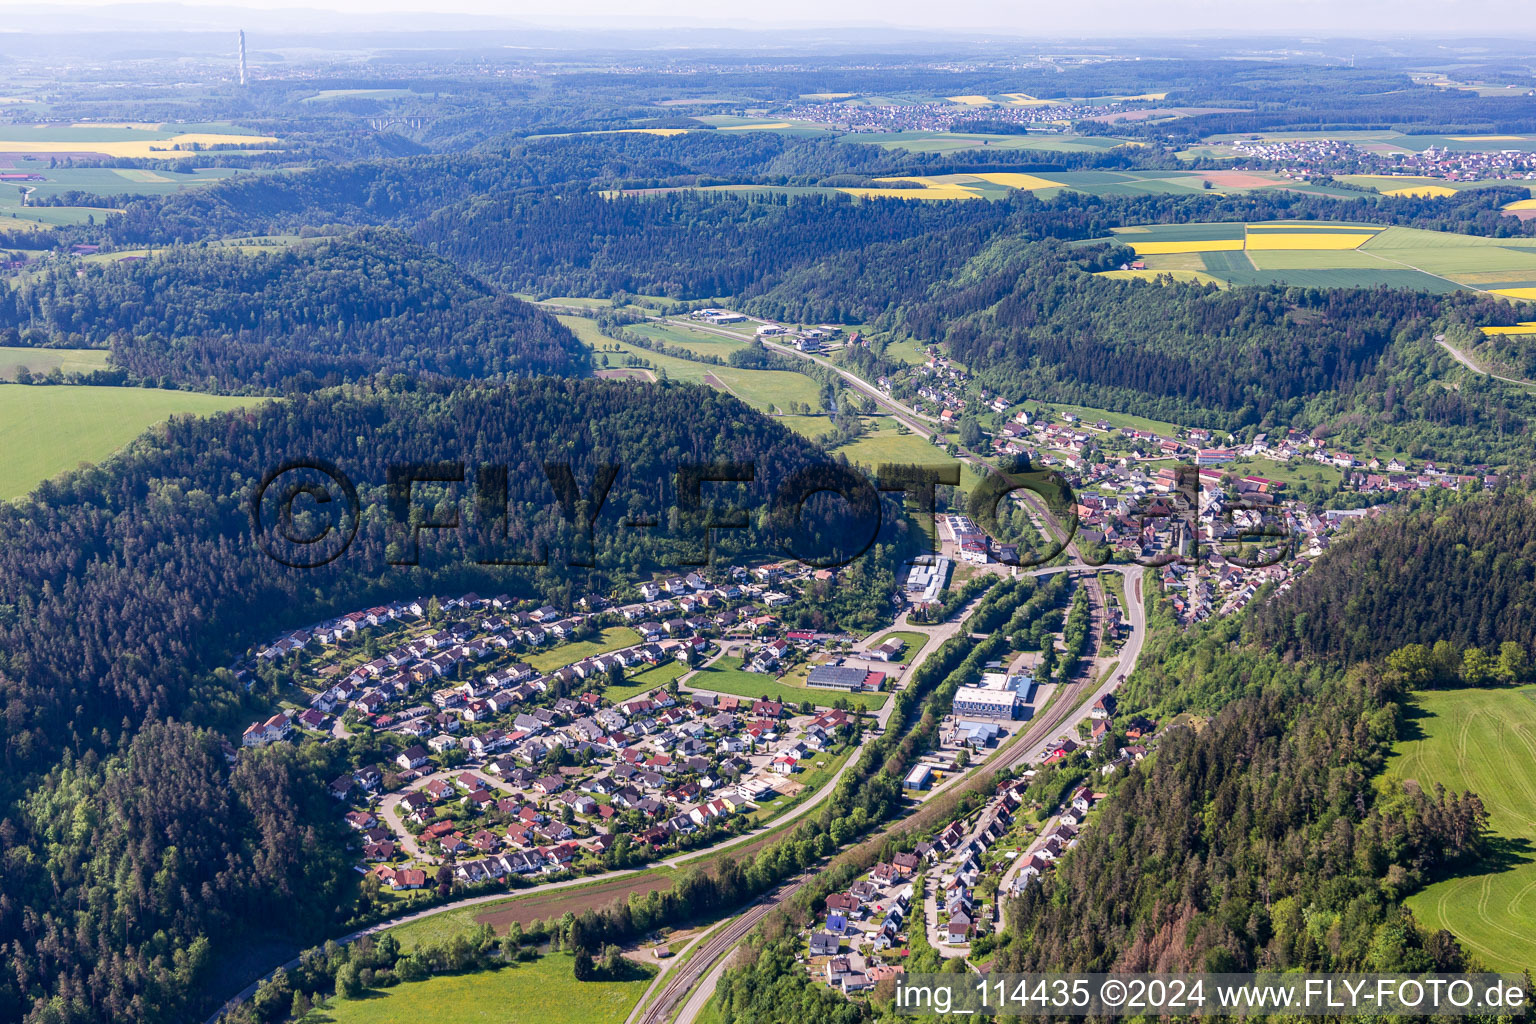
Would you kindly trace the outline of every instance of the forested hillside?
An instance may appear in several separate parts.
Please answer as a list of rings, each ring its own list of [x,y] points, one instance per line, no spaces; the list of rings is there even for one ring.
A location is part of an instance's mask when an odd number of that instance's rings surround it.
[[[0,297],[0,332],[31,345],[111,347],[113,363],[136,380],[236,392],[307,390],[396,371],[480,380],[583,371],[587,352],[563,326],[536,308],[501,294],[397,233],[372,229],[356,235],[249,255],[235,249],[173,247],[144,260],[57,270]]]
[[[1536,505],[1528,494],[1513,490],[1505,496],[1476,495],[1458,500],[1434,502],[1412,513],[1393,516],[1360,527],[1288,591],[1258,610],[1252,630],[1259,641],[1302,656],[1358,661],[1377,658],[1411,644],[1448,644],[1456,664],[1469,646],[1494,652],[1504,641],[1514,641],[1529,651],[1536,647]]]
[[[482,199],[431,217],[413,231],[418,239],[506,288],[572,295],[604,295],[624,291],[692,298],[759,292],[772,286],[790,268],[806,266],[833,254],[848,253],[879,261],[880,245],[894,240],[930,237],[965,227],[971,248],[1007,223],[1007,204],[886,202],[859,204],[837,192],[826,197],[756,198],[683,192],[612,200],[590,192],[571,195],[546,194]],[[954,246],[938,243],[937,252],[953,251]]]
[[[727,505],[761,511],[786,477],[819,458],[815,448],[732,399],[703,388],[544,379],[495,387],[416,386],[412,392],[326,391],[211,419],[177,419],[108,464],[49,483],[18,505],[0,505],[0,698],[5,706],[4,892],[0,899],[0,950],[12,968],[0,976],[0,1018],[46,1021],[181,1021],[211,950],[226,949],[232,921],[253,922],[307,935],[337,919],[336,872],[324,846],[322,766],[301,765],[281,753],[242,759],[233,773],[206,735],[149,721],[226,721],[243,697],[221,665],[279,630],[388,598],[465,589],[537,595],[565,607],[587,592],[589,569],[566,569],[566,560],[594,561],[602,574],[618,575],[699,553],[699,523],[679,511],[672,482],[683,463],[755,462],[755,482],[705,488],[705,510]],[[256,548],[248,506],[260,477],[290,458],[330,459],[359,485],[363,525],[346,554],[319,570],[284,569]],[[390,566],[405,557],[404,540],[385,528],[386,466],[463,459],[468,482],[450,495],[417,486],[417,501],[441,521],[447,502],[462,505],[468,535],[491,548],[424,533],[420,568]],[[574,539],[541,466],[547,461],[567,461],[583,494],[601,462],[621,466],[587,553]],[[472,487],[480,463],[506,465],[507,516],[499,521],[479,516]],[[730,556],[774,551],[755,511],[753,531],[723,531],[715,546]],[[532,557],[536,543],[549,551],[549,568],[519,571],[474,563],[480,555]],[[621,518],[657,516],[656,530],[622,529]],[[302,903],[289,898],[300,884],[308,888]]]
[[[1463,955],[1449,934],[1423,935],[1396,901],[1443,866],[1480,852],[1484,812],[1477,798],[1413,792],[1379,800],[1369,783],[1397,736],[1402,691],[1373,670],[1349,672],[1319,664],[1285,665],[1274,653],[1230,646],[1236,630],[1220,627],[1164,655],[1150,671],[1180,682],[1149,708],[1164,717],[1191,703],[1182,687],[1192,688],[1196,710],[1221,709],[1203,726],[1169,728],[1151,757],[1117,785],[1096,822],[1043,885],[1029,885],[1008,911],[1010,941],[999,961],[1004,970],[1243,971],[1249,970],[1402,971],[1462,969]],[[1145,686],[1121,704],[1140,709]]]

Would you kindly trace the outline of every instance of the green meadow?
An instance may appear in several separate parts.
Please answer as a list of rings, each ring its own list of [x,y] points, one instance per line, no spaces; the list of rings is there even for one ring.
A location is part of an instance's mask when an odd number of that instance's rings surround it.
[[[1536,968],[1536,817],[1536,685],[1516,688],[1431,691],[1415,695],[1414,737],[1399,743],[1385,770],[1383,786],[1414,784],[1426,790],[1441,784],[1450,792],[1477,792],[1488,813],[1495,851],[1485,864],[1440,881],[1409,897],[1407,903],[1423,928],[1449,930],[1488,968],[1513,971]]]
[[[351,1000],[333,999],[328,1008],[312,1011],[301,1020],[306,1024],[401,1024],[414,1021],[436,1024],[622,1024],[649,985],[651,978],[636,964],[636,980],[576,982],[570,954],[550,953],[532,962],[508,965],[493,971],[437,976],[426,980],[367,991],[362,999]]]
[[[558,316],[559,320],[571,329],[579,339],[594,349],[594,359],[599,362],[606,356],[611,368],[624,367],[626,355],[644,359],[649,367],[673,380],[706,385],[739,398],[746,403],[766,412],[786,412],[793,401],[820,407],[820,386],[811,378],[798,372],[783,370],[759,370],[709,364],[662,354],[614,340],[598,332],[596,321],[578,316]],[[723,356],[734,344],[729,339],[719,338],[718,350]]]
[[[215,396],[192,392],[134,388],[75,386],[28,386],[9,384],[0,386],[0,477],[0,500],[11,500],[29,492],[40,482],[85,463],[101,462],[147,429],[176,413],[210,414],[249,404],[258,399]]]

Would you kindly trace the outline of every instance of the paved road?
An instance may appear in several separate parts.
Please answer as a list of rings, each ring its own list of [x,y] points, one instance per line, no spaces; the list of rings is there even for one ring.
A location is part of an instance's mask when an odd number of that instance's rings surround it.
[[[1066,565],[1033,571],[1032,575],[1078,570],[1119,572],[1124,579],[1130,635],[1119,656],[1119,668],[1110,676],[1097,685],[1091,677],[1062,686],[1062,691],[1047,709],[1029,723],[1023,736],[965,775],[953,777],[979,788],[988,785],[998,772],[1039,758],[1058,735],[1074,735],[1077,723],[1087,718],[1093,703],[1100,697],[1114,691],[1133,670],[1142,652],[1145,635],[1143,569],[1139,566],[1103,566]],[[673,1011],[695,982],[702,980],[675,1017],[679,1024],[691,1024],[713,994],[714,986],[723,971],[726,955],[772,907],[759,901],[728,930],[695,955],[685,967],[687,984],[670,985],[651,1003],[641,1024],[662,1024],[673,1019]],[[892,823],[883,834],[896,836],[914,827],[913,821],[929,803],[919,804],[908,817]],[[769,903],[778,904],[800,889],[800,882],[766,898]],[[727,943],[726,935],[738,936]],[[963,620],[957,616],[957,628]]]
[[[1488,376],[1501,381],[1525,387],[1536,387],[1536,382],[1495,374],[1475,363],[1460,350],[1445,340],[1443,334],[1435,337],[1437,343],[1449,353],[1460,364],[1476,373]]]
[[[512,892],[499,892],[452,901],[366,927],[339,937],[335,941],[343,945],[369,935],[453,910],[527,896],[536,896],[570,887],[613,880],[639,874],[659,867],[677,868],[697,859],[712,856],[740,845],[761,839],[764,833],[774,830],[809,813],[830,797],[842,775],[858,760],[859,754],[856,750],[828,782],[809,799],[771,820],[761,827],[721,843],[669,857],[644,867],[605,872],[553,883],[544,884]],[[251,999],[260,984],[280,968],[290,970],[299,966],[299,958],[275,966],[237,993],[209,1018],[206,1024],[214,1024],[228,1006]],[[434,775],[453,776],[467,769],[462,767]],[[497,780],[481,775],[489,782],[501,788]],[[392,806],[381,810],[381,815],[392,813]]]

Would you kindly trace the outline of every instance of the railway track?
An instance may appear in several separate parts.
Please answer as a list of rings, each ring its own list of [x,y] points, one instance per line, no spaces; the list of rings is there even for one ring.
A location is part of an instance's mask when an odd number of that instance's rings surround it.
[[[761,897],[745,912],[739,916],[717,935],[711,937],[665,984],[657,996],[637,1018],[632,1018],[630,1024],[667,1024],[681,1002],[700,980],[726,955],[747,936],[763,917],[806,884],[803,880],[785,885]]]

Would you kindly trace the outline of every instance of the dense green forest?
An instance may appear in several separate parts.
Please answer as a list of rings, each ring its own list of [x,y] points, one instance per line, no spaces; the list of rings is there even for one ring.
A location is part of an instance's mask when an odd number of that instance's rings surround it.
[[[584,372],[588,352],[562,325],[535,307],[499,293],[396,232],[370,230],[351,236],[249,255],[233,248],[173,247],[144,260],[55,270],[0,296],[0,339],[15,344],[111,348],[113,365],[135,380],[232,392],[307,390],[394,372],[480,379]]]
[[[699,387],[542,379],[493,387],[410,384],[407,391],[332,390],[209,419],[176,419],[109,464],[46,483],[20,504],[0,506],[0,695],[5,708],[6,887],[0,901],[0,946],[16,969],[0,977],[0,1018],[43,1021],[184,1020],[191,978],[242,915],[311,936],[340,915],[321,851],[308,849],[306,829],[323,837],[334,808],[313,814],[319,769],[273,754],[228,768],[207,734],[145,724],[168,720],[230,724],[243,709],[244,692],[221,665],[277,631],[382,600],[456,588],[514,591],[568,606],[591,586],[589,569],[564,567],[568,560],[595,562],[599,573],[618,577],[700,555],[702,522],[680,504],[671,482],[686,463],[756,463],[752,483],[708,485],[700,512],[723,517],[729,507],[748,509],[753,529],[717,531],[719,558],[777,554],[763,511],[784,480],[821,459],[814,447],[728,397]],[[361,529],[345,556],[314,570],[284,569],[256,548],[247,505],[262,474],[293,457],[331,459],[361,490]],[[419,567],[389,565],[407,558],[407,541],[385,522],[387,466],[464,459],[467,483],[451,494],[418,485],[414,503],[437,522],[462,505],[467,540],[423,531]],[[541,465],[567,461],[583,494],[602,462],[620,466],[589,549],[568,521]],[[502,515],[483,515],[471,488],[484,463],[507,466]],[[536,548],[548,551],[548,568],[521,570],[476,564],[481,556],[532,559]],[[622,529],[621,518],[658,516],[660,529]],[[809,528],[836,535],[847,527],[830,518]],[[315,898],[287,898],[302,883]]]
[[[1353,662],[1380,658],[1409,644],[1447,644],[1458,663],[1467,647],[1491,651],[1508,641],[1536,650],[1536,505],[1528,493],[1513,489],[1502,495],[1476,494],[1457,499],[1440,496],[1416,510],[1361,526],[1287,592],[1262,606],[1253,617],[1252,634],[1262,643],[1300,656]]]

